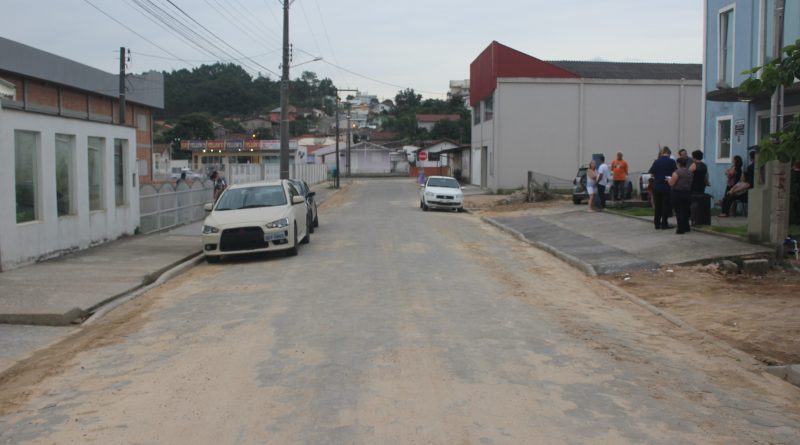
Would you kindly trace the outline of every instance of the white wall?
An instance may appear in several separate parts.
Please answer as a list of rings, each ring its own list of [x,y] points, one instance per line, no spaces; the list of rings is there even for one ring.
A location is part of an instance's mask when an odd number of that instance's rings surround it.
[[[0,191],[0,233],[0,269],[6,270],[68,251],[86,248],[94,244],[114,239],[124,234],[133,234],[139,223],[139,204],[138,179],[134,180],[136,169],[136,136],[134,128],[38,114],[0,108]],[[39,132],[37,156],[37,220],[20,224],[16,223],[15,163],[14,130]],[[72,182],[74,215],[57,216],[55,166],[55,134],[75,135],[75,147],[73,159]],[[87,139],[91,136],[105,138],[103,190],[104,210],[89,212],[88,164]],[[124,181],[125,205],[115,205],[113,153],[114,139],[126,140]]]
[[[495,93],[494,118],[473,127],[472,184],[480,184],[480,146],[489,146],[489,160],[494,155],[495,171],[493,176],[490,168],[488,187],[492,189],[518,187],[525,183],[528,170],[568,180],[573,178],[579,166],[588,163],[593,153],[604,153],[609,163],[618,151],[623,152],[632,172],[646,171],[656,156],[657,147],[667,145],[674,149],[685,148],[690,151],[700,147],[701,109],[701,89],[699,81],[560,79],[499,79]]]

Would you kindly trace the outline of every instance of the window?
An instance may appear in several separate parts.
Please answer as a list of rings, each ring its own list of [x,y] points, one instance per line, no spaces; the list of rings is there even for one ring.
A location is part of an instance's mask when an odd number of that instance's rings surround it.
[[[103,153],[105,145],[105,139],[97,137],[88,137],[88,170],[89,192],[89,203],[90,211],[100,210],[104,209],[103,198]]]
[[[492,119],[493,117],[493,95],[484,101],[484,120],[487,121]]]
[[[481,109],[480,102],[475,105],[475,106],[472,111],[473,117],[473,125],[477,125],[480,124],[481,120]]]
[[[125,197],[125,189],[124,185],[125,171],[125,145],[127,145],[127,140],[114,139],[114,176],[115,198],[116,206],[121,206],[126,204]]]
[[[75,137],[70,135],[56,134],[55,139],[55,160],[57,212],[58,216],[63,216],[75,213],[74,205],[72,181],[74,177],[73,162],[74,157]]]
[[[733,46],[734,42],[734,11],[732,8],[719,13],[719,44],[718,51],[719,55],[718,66],[718,81],[728,87],[733,86],[733,64],[734,50]]]
[[[15,171],[16,217],[17,224],[36,220],[38,211],[38,191],[37,182],[38,158],[37,154],[39,142],[39,133],[24,131],[14,131],[15,151]]]
[[[143,132],[148,130],[148,115],[146,114],[137,114],[137,128],[139,131],[143,131]]]
[[[762,0],[762,26],[761,63],[763,64],[772,59],[775,27],[774,26],[775,0]],[[800,37],[800,0],[785,0],[784,19],[784,29],[782,47],[794,42]]]
[[[717,126],[717,161],[729,160],[731,157],[731,119],[728,117],[718,119]]]

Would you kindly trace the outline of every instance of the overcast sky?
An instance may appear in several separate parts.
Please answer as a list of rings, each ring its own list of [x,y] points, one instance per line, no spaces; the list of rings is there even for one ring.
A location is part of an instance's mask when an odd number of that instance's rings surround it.
[[[295,0],[290,7],[290,39],[295,48],[292,66],[320,56],[324,59],[292,68],[291,78],[298,77],[303,70],[315,71],[321,78],[330,77],[339,88],[354,88],[390,99],[402,88],[413,88],[427,97],[445,97],[450,80],[469,78],[469,65],[493,40],[543,60],[591,60],[702,63],[702,0],[376,0]],[[131,72],[188,68],[221,59],[249,57],[243,61],[251,75],[260,72],[276,80],[280,65],[282,0],[170,0],[187,14],[180,13],[168,0],[3,0],[4,15],[1,36],[110,72],[118,72],[118,47],[123,46],[132,49]],[[163,9],[207,40],[199,42],[216,56],[182,40],[179,35],[159,25],[136,4]],[[147,39],[142,38],[99,12],[92,4]]]

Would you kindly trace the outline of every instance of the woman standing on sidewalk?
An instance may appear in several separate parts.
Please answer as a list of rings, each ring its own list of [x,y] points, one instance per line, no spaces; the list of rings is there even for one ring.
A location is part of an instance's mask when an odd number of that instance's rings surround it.
[[[587,211],[593,212],[595,211],[594,204],[595,196],[597,188],[597,178],[596,163],[593,158],[590,162],[586,172],[586,189],[588,197],[588,204],[589,210]]]
[[[677,168],[673,173],[668,182],[671,188],[671,197],[672,205],[675,211],[677,223],[676,234],[683,234],[690,231],[690,224],[689,220],[690,214],[691,194],[691,190],[693,175],[687,168],[687,158],[677,158]]]

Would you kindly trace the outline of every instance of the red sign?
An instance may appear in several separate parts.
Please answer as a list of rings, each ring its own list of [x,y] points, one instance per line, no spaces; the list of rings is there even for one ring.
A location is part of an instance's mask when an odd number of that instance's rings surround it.
[[[426,161],[428,156],[427,157],[427,152],[419,152],[418,155],[418,160],[421,161]]]

